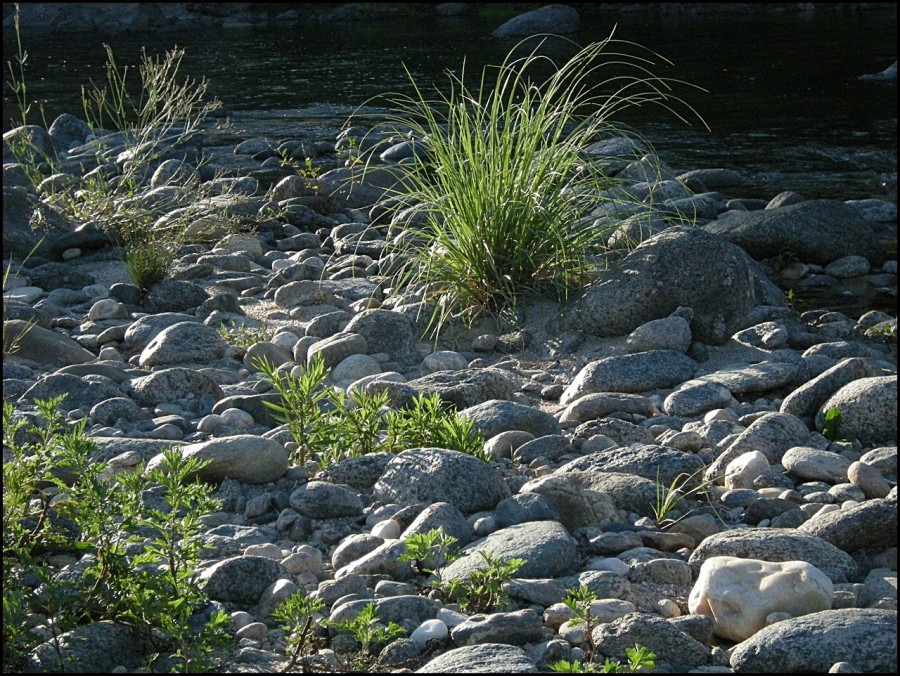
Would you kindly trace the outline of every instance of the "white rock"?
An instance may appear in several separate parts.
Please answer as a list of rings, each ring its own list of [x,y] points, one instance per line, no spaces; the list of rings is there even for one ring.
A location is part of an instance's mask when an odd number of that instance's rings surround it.
[[[398,522],[392,519],[387,519],[374,525],[371,532],[372,536],[380,537],[386,540],[391,539],[398,539],[402,532],[402,527]]]
[[[447,625],[442,621],[438,619],[429,619],[420,624],[412,633],[410,637],[420,648],[424,648],[429,640],[434,639],[442,640],[448,636],[449,631]]]
[[[746,640],[767,625],[767,618],[771,613],[786,612],[795,617],[832,608],[833,583],[821,570],[803,561],[770,562],[725,556],[717,556],[706,560],[701,567],[697,581],[690,594],[688,604],[691,613],[712,616],[715,621],[714,633],[718,636],[737,642]]]
[[[741,488],[753,488],[753,480],[768,470],[770,465],[765,455],[758,451],[751,451],[742,454],[730,462],[726,467],[724,482],[726,489],[731,490]]]

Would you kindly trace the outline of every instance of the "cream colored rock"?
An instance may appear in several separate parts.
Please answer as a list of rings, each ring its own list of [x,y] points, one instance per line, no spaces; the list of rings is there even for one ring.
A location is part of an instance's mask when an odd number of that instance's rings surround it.
[[[741,488],[753,488],[753,480],[768,470],[770,465],[765,455],[758,451],[750,451],[740,455],[729,463],[725,470],[724,482],[726,489],[731,490]]]
[[[785,612],[795,617],[831,608],[833,589],[832,581],[819,569],[804,561],[771,562],[725,556],[707,558],[701,567],[697,581],[689,596],[688,606],[691,613],[712,616],[715,621],[714,634],[736,642],[744,641],[765,627],[769,614]]]

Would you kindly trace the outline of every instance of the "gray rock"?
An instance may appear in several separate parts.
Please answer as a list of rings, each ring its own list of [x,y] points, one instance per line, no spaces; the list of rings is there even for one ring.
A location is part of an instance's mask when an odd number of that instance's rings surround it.
[[[849,438],[857,438],[863,445],[870,446],[897,440],[897,375],[858,379],[842,387],[823,403],[816,414],[816,429],[822,432],[826,423],[826,413],[833,408],[839,409],[841,415],[838,433]]]
[[[464,356],[458,352],[446,350],[439,350],[426,355],[422,363],[422,369],[426,374],[441,371],[460,371],[467,368],[469,360]]]
[[[364,506],[357,492],[348,487],[321,481],[311,481],[297,488],[290,496],[290,503],[293,508],[303,515],[316,519],[327,519],[361,515]]]
[[[486,643],[452,649],[434,658],[418,669],[415,673],[538,673],[538,668],[521,647]]]
[[[524,559],[526,563],[515,572],[518,578],[553,578],[565,573],[572,566],[576,551],[575,541],[561,524],[553,521],[539,521],[519,524],[498,530],[484,538],[474,541],[461,550],[461,557],[440,570],[441,580],[467,579],[475,570],[486,570],[487,564],[479,552],[487,553],[502,561],[518,558]]]
[[[244,606],[256,605],[264,591],[279,578],[294,582],[294,576],[277,561],[261,556],[235,556],[220,561],[200,573],[199,580],[201,587],[211,600],[234,603]]]
[[[182,322],[201,322],[198,317],[180,313],[167,312],[140,317],[129,326],[125,333],[124,340],[129,347],[135,350],[143,350],[163,329]]]
[[[424,533],[436,528],[442,530],[445,535],[456,538],[456,547],[466,546],[475,536],[472,528],[461,511],[451,504],[444,502],[438,502],[428,506],[420,512],[404,531],[401,536],[403,540],[407,539],[410,535]],[[498,503],[498,507],[508,500],[507,498]]]
[[[790,333],[787,327],[782,323],[774,321],[767,321],[736,332],[733,337],[737,342],[756,348],[772,350],[785,346],[789,341]]]
[[[805,351],[802,356],[805,360],[815,356],[825,356],[837,360],[853,357],[880,359],[882,355],[869,346],[862,343],[853,341],[836,340],[829,342],[821,342],[811,346]]]
[[[502,432],[514,430],[528,432],[538,437],[550,434],[559,434],[561,430],[557,421],[553,416],[539,409],[509,401],[489,400],[460,411],[458,414],[475,422],[475,428],[481,431],[486,440]]]
[[[552,4],[520,14],[508,20],[492,32],[492,36],[502,39],[527,36],[542,33],[564,34],[577,32],[580,27],[580,17],[578,11],[572,6],[561,4]]]
[[[667,388],[688,380],[692,377],[697,366],[696,362],[683,354],[670,350],[657,350],[635,354],[608,357],[586,364],[563,393],[559,404],[566,405],[585,395],[600,392],[639,393],[661,388]]]
[[[23,186],[8,186],[4,172],[3,201],[2,207],[3,213],[2,242],[4,254],[14,256],[21,261],[33,251],[43,252],[47,248],[38,233],[31,229],[31,220],[36,210],[43,214],[56,214],[46,207]],[[48,225],[52,236],[59,236],[71,230],[70,224],[64,219],[56,215]]]
[[[481,404],[489,400],[509,400],[518,389],[517,383],[509,372],[494,368],[482,368],[435,372],[410,381],[405,385],[415,392],[426,394],[438,393],[443,401],[462,409]]]
[[[345,484],[359,490],[371,488],[383,474],[388,464],[395,456],[390,453],[370,453],[363,456],[345,459],[335,464],[331,465],[325,470],[316,476],[336,484]]]
[[[109,426],[113,426],[117,420],[121,419],[127,422],[135,422],[146,419],[148,417],[143,411],[132,399],[125,397],[114,397],[100,402],[94,405],[90,410],[89,416],[94,423]]]
[[[732,394],[725,386],[718,383],[701,380],[690,380],[681,384],[679,388],[667,396],[663,403],[663,409],[667,415],[682,417],[694,417],[711,410],[728,406],[732,398]]]
[[[68,113],[64,113],[56,118],[49,127],[48,134],[58,152],[67,151],[73,148],[84,144],[88,136],[91,132],[90,128],[86,122]]]
[[[364,354],[369,350],[366,339],[359,334],[345,331],[318,341],[310,346],[307,355],[307,365],[313,365],[315,358],[321,358],[326,368],[332,368],[348,357],[355,354]]]
[[[779,304],[780,291],[769,282],[743,250],[700,229],[674,226],[646,240],[619,263],[614,270],[589,287],[583,296],[574,302],[564,321],[566,328],[579,328],[589,334],[604,336],[626,335],[645,322],[669,316],[679,307],[690,307],[695,312],[691,324],[693,339],[714,345],[723,344],[742,324],[754,306],[762,304]]]
[[[350,383],[355,382],[362,378],[382,373],[380,362],[376,359],[368,355],[357,354],[351,355],[340,362],[334,367],[331,376],[332,380],[337,383]]]
[[[360,208],[367,208],[383,199],[388,192],[398,188],[402,174],[399,170],[378,165],[363,172],[354,167],[340,167],[324,173],[316,178],[319,193],[329,197],[337,207]]]
[[[392,459],[375,485],[374,492],[376,499],[403,504],[446,502],[452,504],[465,514],[492,509],[501,500],[509,496],[509,489],[492,467],[477,458],[452,450],[433,448],[423,448],[404,451]]]
[[[831,262],[825,268],[825,273],[833,277],[840,279],[847,279],[862,276],[868,273],[871,267],[869,262],[865,257],[854,255],[849,255]]]
[[[891,491],[891,484],[877,469],[857,460],[847,468],[847,479],[850,483],[850,488],[845,484],[841,484],[841,490],[850,492],[856,488],[856,494],[851,494],[848,499],[860,501],[875,498],[886,498]],[[840,497],[844,497],[843,492]]]
[[[856,575],[857,565],[849,554],[804,527],[815,520],[810,520],[797,530],[776,528],[752,528],[726,531],[709,536],[694,550],[688,561],[696,575],[704,561],[713,556],[732,556],[774,562],[798,560],[812,564],[838,583],[853,579]]]
[[[730,656],[731,667],[738,673],[828,673],[834,664],[841,662],[849,663],[855,671],[867,673],[879,672],[897,673],[897,611],[871,609],[846,608],[823,611],[784,620],[768,626],[736,646]]]
[[[343,603],[334,607],[329,617],[330,622],[352,621],[368,603],[374,603],[376,607],[376,614],[380,623],[385,624],[392,622],[399,623],[407,621],[418,624],[430,619],[434,619],[440,607],[437,601],[422,596],[406,595],[391,596],[393,597],[360,600]]]
[[[568,472],[591,471],[616,472],[635,475],[653,481],[658,481],[669,487],[681,474],[695,477],[685,485],[689,487],[699,485],[700,475],[704,467],[703,461],[697,455],[654,444],[648,444],[637,448],[611,448],[595,452],[573,460],[558,468],[555,474],[563,474]]]
[[[663,667],[675,671],[686,671],[699,667],[712,665],[714,662],[709,648],[694,639],[663,618],[645,613],[631,613],[610,623],[601,624],[595,628],[592,635],[597,656],[602,656],[627,664],[626,650],[638,644],[647,648],[657,655],[657,667]]]
[[[414,576],[411,563],[400,559],[407,551],[406,542],[399,540],[387,540],[381,545],[367,554],[336,571],[335,576],[338,580],[346,576],[365,575],[385,575],[395,581],[411,580]]]
[[[542,638],[543,628],[542,618],[531,608],[520,611],[473,615],[450,631],[451,637],[456,646],[463,646],[490,643],[501,643],[515,645],[522,645],[538,641]]]
[[[554,474],[531,480],[520,489],[520,494],[536,493],[546,499],[560,516],[560,521],[570,532],[585,526],[596,527],[607,527],[613,524],[622,524],[624,521],[612,499],[604,493],[585,488],[577,479],[564,474]]]
[[[651,518],[655,518],[653,508],[655,504],[657,492],[656,476],[650,479],[623,472],[588,470],[582,470],[567,473],[573,480],[578,482],[587,489],[606,494],[611,497],[617,508]],[[560,468],[555,474],[561,474]]]
[[[274,427],[278,425],[274,411],[264,404],[265,402],[280,403],[282,397],[276,392],[253,395],[233,395],[218,400],[212,407],[212,413],[219,414],[230,408],[236,408],[249,414],[257,424],[269,427]],[[207,375],[201,370],[200,375]]]
[[[698,376],[697,380],[716,383],[725,387],[735,396],[751,393],[759,393],[775,390],[794,384],[803,374],[802,364],[799,360],[795,362],[775,361],[763,361],[752,364],[738,364],[729,366],[709,374]]]
[[[520,445],[513,453],[513,458],[520,463],[528,464],[538,458],[544,458],[552,462],[561,456],[574,451],[568,437],[561,435],[545,435]]]
[[[222,390],[216,383],[207,376],[195,370],[181,367],[173,367],[154,372],[146,376],[135,378],[130,381],[127,393],[139,404],[143,406],[151,406],[165,402],[174,402],[178,400],[197,400],[204,396],[209,395],[217,400],[222,398]]]
[[[799,260],[824,265],[848,255],[857,255],[876,260],[880,258],[881,248],[870,224],[857,209],[835,200],[809,200],[797,204],[759,211],[745,212],[730,211],[727,218],[722,217],[703,227],[707,232],[718,235],[739,246],[756,259],[772,258],[789,248]]]
[[[28,269],[28,276],[31,280],[31,284],[47,291],[55,289],[74,289],[79,290],[94,283],[94,276],[64,263],[45,263]]]
[[[607,417],[599,420],[589,421],[578,426],[575,431],[575,437],[589,440],[596,436],[600,436],[604,443],[603,448],[613,445],[624,446],[651,444],[656,442],[656,434],[648,428],[637,425],[615,417]],[[593,452],[594,448],[589,447],[589,449],[584,449],[585,453]]]
[[[808,417],[812,418],[829,397],[842,387],[856,380],[877,375],[876,369],[866,359],[850,357],[842,360],[837,364],[802,385],[789,394],[783,401],[780,408],[781,412],[790,414],[800,418]]]
[[[9,353],[30,360],[40,364],[60,367],[92,361],[96,358],[94,354],[67,336],[44,328],[34,323],[19,319],[4,320],[4,337],[5,345],[13,346]]]
[[[897,446],[886,446],[872,449],[861,456],[860,461],[878,470],[884,476],[889,479],[896,481],[897,469]]]
[[[144,296],[144,307],[152,314],[171,312],[179,313],[199,306],[210,297],[205,290],[191,282],[172,279],[165,279],[152,287]]]
[[[722,451],[718,457],[711,463],[706,473],[707,478],[724,476],[727,464],[745,452],[760,451],[770,463],[779,463],[784,453],[790,448],[804,445],[810,433],[805,424],[799,419],[791,415],[782,413],[767,413],[756,420]]]
[[[671,316],[645,323],[638,327],[629,335],[626,345],[626,352],[635,353],[656,350],[671,350],[682,353],[687,352],[692,340],[690,324],[685,318],[678,316]]]
[[[334,303],[335,297],[333,293],[325,289],[319,281],[307,280],[300,280],[291,282],[282,286],[277,289],[274,300],[279,307],[290,309],[302,306],[323,305]]]
[[[614,413],[621,413],[638,414],[644,416],[650,416],[654,414],[655,408],[649,398],[633,394],[600,392],[582,396],[572,401],[560,415],[559,422],[582,422],[599,419]]]
[[[181,447],[182,457],[209,461],[208,465],[200,470],[196,475],[201,479],[213,482],[219,482],[227,478],[246,483],[259,484],[276,481],[284,475],[289,465],[288,455],[283,446],[275,441],[252,435],[233,435]],[[161,455],[154,458],[146,467],[149,471],[163,460]]]
[[[897,500],[893,499],[872,499],[852,507],[818,515],[798,527],[797,531],[814,536],[837,547],[846,552],[854,552],[865,549],[870,549],[878,551],[897,545]]]
[[[358,533],[347,537],[337,546],[332,554],[331,559],[332,566],[334,570],[339,570],[349,564],[365,556],[371,552],[379,548],[386,541],[382,538],[366,533]]]
[[[143,663],[146,648],[131,629],[121,624],[106,620],[80,626],[75,629],[61,634],[57,640],[48,641],[37,646],[30,656],[28,662],[29,670],[48,673],[63,671],[73,673],[111,673],[115,667],[122,666],[133,669]]]
[[[95,380],[91,380],[68,374],[49,374],[30,387],[21,397],[21,401],[33,403],[37,400],[45,400],[62,395],[68,395],[59,407],[66,411],[77,409],[89,409],[100,402],[115,397],[122,395],[114,383],[98,376],[94,376]]]
[[[823,481],[833,484],[847,482],[847,472],[851,462],[839,454],[834,452],[810,447],[799,446],[788,449],[781,458],[781,463],[785,469],[794,476],[807,481]]]
[[[391,360],[403,363],[410,361],[417,338],[414,332],[412,323],[406,315],[400,313],[382,309],[371,309],[358,313],[348,324],[344,331],[358,333],[366,339],[370,354],[383,353],[388,354]]]
[[[257,365],[260,361],[267,360],[273,366],[278,367],[293,360],[293,355],[287,350],[280,346],[268,341],[262,341],[253,344],[248,348],[244,355],[243,362],[246,367],[253,372],[258,371]]]
[[[515,578],[503,584],[503,588],[512,598],[542,606],[546,608],[556,603],[562,602],[566,595],[566,588],[561,582],[555,579],[531,579]]]
[[[538,493],[521,493],[509,497],[498,503],[494,511],[494,515],[500,528],[504,528],[529,521],[560,521],[560,514],[549,499]]]
[[[139,362],[142,367],[169,366],[181,364],[207,364],[221,358],[225,352],[226,344],[216,330],[202,323],[190,322],[180,322],[165,328],[150,341],[141,353]]]

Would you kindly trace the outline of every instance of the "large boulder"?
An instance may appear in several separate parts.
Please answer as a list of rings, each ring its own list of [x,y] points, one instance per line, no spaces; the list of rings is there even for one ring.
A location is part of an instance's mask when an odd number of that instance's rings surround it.
[[[756,259],[770,258],[789,251],[801,261],[824,265],[848,255],[859,255],[871,260],[881,260],[882,250],[871,224],[858,209],[836,200],[812,200],[777,208],[753,211],[730,211],[703,227],[705,231],[720,236],[741,247]]]
[[[871,673],[895,673],[897,669],[897,610],[845,608],[823,611],[774,623],[734,647],[730,657],[731,667],[738,673],[821,673],[830,672],[835,664],[844,663],[846,672]]]
[[[373,487],[376,499],[404,504],[447,502],[466,514],[494,508],[498,502],[509,496],[509,490],[491,466],[476,458],[457,451],[435,448],[409,449],[399,454],[388,463],[384,472]]]
[[[698,228],[672,227],[645,241],[621,261],[619,265],[588,288],[564,317],[565,328],[577,328],[593,336],[625,336],[642,324],[671,315],[679,306],[693,309],[691,328],[694,339],[717,345],[725,343],[732,334],[745,326],[745,319],[752,308],[758,305],[780,305],[781,292],[758,271],[756,265],[743,250]]]

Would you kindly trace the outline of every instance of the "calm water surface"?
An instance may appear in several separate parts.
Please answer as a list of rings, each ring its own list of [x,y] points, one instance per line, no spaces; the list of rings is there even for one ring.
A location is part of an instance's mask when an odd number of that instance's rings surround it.
[[[662,159],[677,169],[724,167],[740,169],[751,178],[739,196],[767,198],[789,188],[810,197],[896,199],[897,85],[859,81],[859,74],[879,72],[896,60],[897,29],[895,4],[893,11],[839,12],[823,9],[815,13],[759,17],[659,17],[650,13],[585,15],[581,33],[572,37],[582,44],[607,36],[617,22],[616,37],[648,46],[674,63],[654,68],[654,72],[702,86],[707,92],[683,87],[677,92],[696,109],[710,127],[688,126],[659,110],[637,109],[620,118],[653,141]],[[237,29],[165,35],[137,35],[108,39],[120,64],[137,64],[142,45],[153,55],[177,45],[186,49],[183,72],[209,78],[212,89],[247,135],[288,135],[292,125],[318,126],[329,135],[343,123],[348,112],[382,92],[409,89],[404,64],[420,84],[446,84],[446,69],[458,71],[465,57],[469,73],[478,73],[484,64],[501,62],[512,43],[487,37],[490,27],[473,18],[435,19],[426,22],[401,20],[337,26]],[[44,105],[48,121],[63,111],[81,115],[80,86],[103,77],[104,54],[101,37],[81,34],[47,39],[27,38],[29,95]],[[4,91],[4,129],[15,111]],[[5,39],[4,60],[9,60],[14,43]]]

